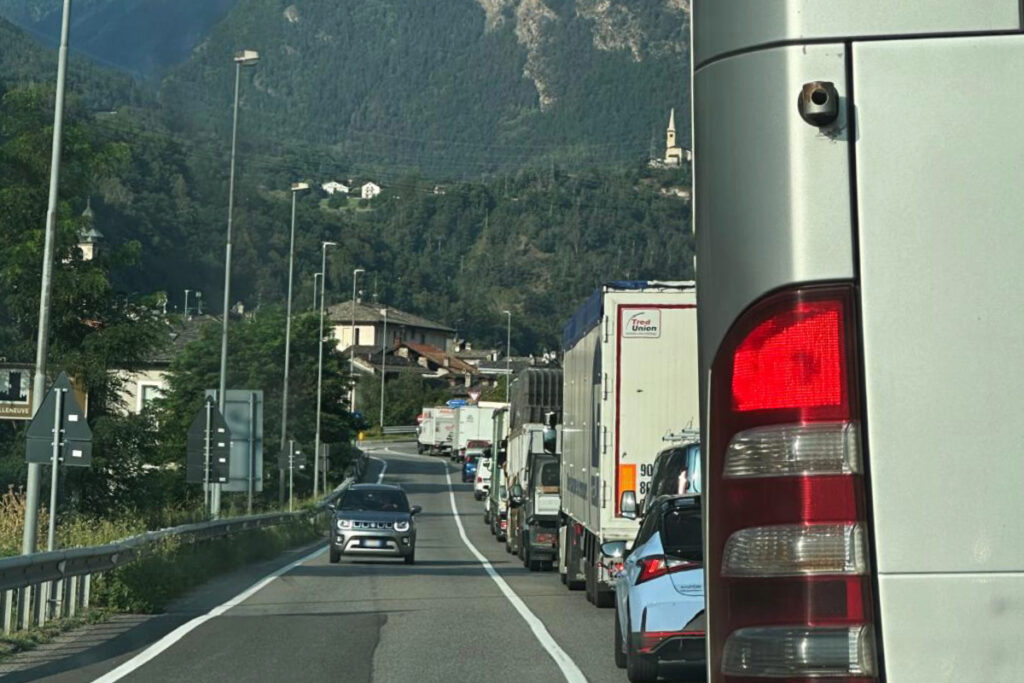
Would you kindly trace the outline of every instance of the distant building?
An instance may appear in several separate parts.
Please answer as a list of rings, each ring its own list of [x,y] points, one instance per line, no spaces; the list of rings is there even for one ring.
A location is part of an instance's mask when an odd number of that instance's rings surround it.
[[[670,113],[670,119],[667,131],[666,150],[666,155],[663,162],[665,166],[679,167],[691,161],[691,152],[679,146],[677,142],[675,119],[675,111],[673,107]]]
[[[381,187],[372,182],[368,182],[361,186],[361,198],[369,200],[381,195]]]
[[[346,351],[354,344],[358,350],[380,348],[384,331],[384,310],[387,310],[387,348],[392,349],[406,342],[426,345],[443,349],[447,348],[449,340],[454,334],[454,330],[448,326],[390,307],[356,302],[353,309],[353,302],[347,301],[329,307],[329,321],[339,351]],[[353,311],[356,324],[353,329]]]
[[[350,187],[342,183],[335,181],[331,181],[322,184],[322,190],[330,195],[339,194],[348,194],[350,191]]]
[[[91,199],[87,199],[87,206],[81,215],[84,220],[85,218],[86,226],[79,231],[77,246],[83,261],[90,261],[97,257],[98,243],[103,237],[102,233],[97,230],[94,225],[95,216],[91,206]]]

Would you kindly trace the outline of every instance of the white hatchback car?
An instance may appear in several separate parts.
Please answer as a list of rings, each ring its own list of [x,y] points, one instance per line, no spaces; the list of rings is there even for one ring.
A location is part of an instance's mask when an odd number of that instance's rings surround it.
[[[704,568],[703,563],[701,502],[699,496],[663,496],[651,505],[643,521],[630,551],[622,541],[605,543],[602,549],[606,556],[623,556],[622,567],[616,578],[615,661],[620,668],[626,668],[629,680],[634,683],[656,681],[664,663],[674,678],[704,680],[705,670]]]
[[[482,500],[486,498],[490,488],[491,478],[491,467],[492,459],[488,457],[480,457],[477,463],[476,472],[474,478],[474,498],[477,500]]]

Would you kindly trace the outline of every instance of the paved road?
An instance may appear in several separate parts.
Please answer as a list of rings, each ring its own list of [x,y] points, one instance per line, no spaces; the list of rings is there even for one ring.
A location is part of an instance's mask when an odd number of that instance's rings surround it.
[[[133,625],[107,642],[83,649],[71,658],[44,663],[11,679],[74,682],[98,679],[135,682],[341,680],[348,682],[503,681],[515,677],[530,681],[626,681],[624,673],[614,666],[611,647],[613,611],[593,608],[579,592],[568,593],[554,573],[530,573],[496,541],[482,521],[482,506],[447,461],[413,455],[407,445],[371,453],[377,459],[369,473],[404,487],[413,503],[424,507],[418,523],[417,563],[343,559],[341,565],[330,565],[322,548],[311,548],[273,564],[262,565],[207,587],[169,615]],[[259,577],[277,570],[281,575],[227,608],[222,604]],[[185,623],[221,604],[212,617],[183,634]],[[484,557],[500,580],[496,581],[480,559]],[[159,652],[143,664],[139,659]],[[464,540],[455,515],[466,533]]]

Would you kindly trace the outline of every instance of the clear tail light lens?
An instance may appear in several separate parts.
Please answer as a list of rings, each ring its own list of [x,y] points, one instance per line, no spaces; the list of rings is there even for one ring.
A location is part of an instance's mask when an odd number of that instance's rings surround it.
[[[735,683],[767,679],[799,681],[827,678],[830,683],[877,681],[874,607],[861,424],[853,286],[817,286],[777,293],[755,304],[736,321],[715,356],[711,374],[708,455],[708,523],[707,576],[711,681]]]
[[[774,425],[746,430],[735,435],[730,441],[726,452],[723,476],[729,478],[831,474],[852,474],[861,472],[858,424],[846,421]]]
[[[754,577],[814,575],[864,575],[867,571],[867,554],[865,534],[861,523],[847,524],[784,525],[747,528],[734,532],[726,543],[722,567],[722,576],[750,576]]]
[[[823,678],[847,680],[851,677],[872,677],[876,675],[875,667],[874,634],[871,625],[833,628],[823,627],[760,627],[739,629],[730,636],[724,647],[722,670],[727,675],[743,677],[786,678]]]

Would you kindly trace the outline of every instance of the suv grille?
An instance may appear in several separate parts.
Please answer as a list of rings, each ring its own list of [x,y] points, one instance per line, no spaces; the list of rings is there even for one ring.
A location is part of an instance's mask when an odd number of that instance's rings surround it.
[[[353,521],[353,529],[389,529],[393,528],[394,522],[383,522],[361,521]]]

